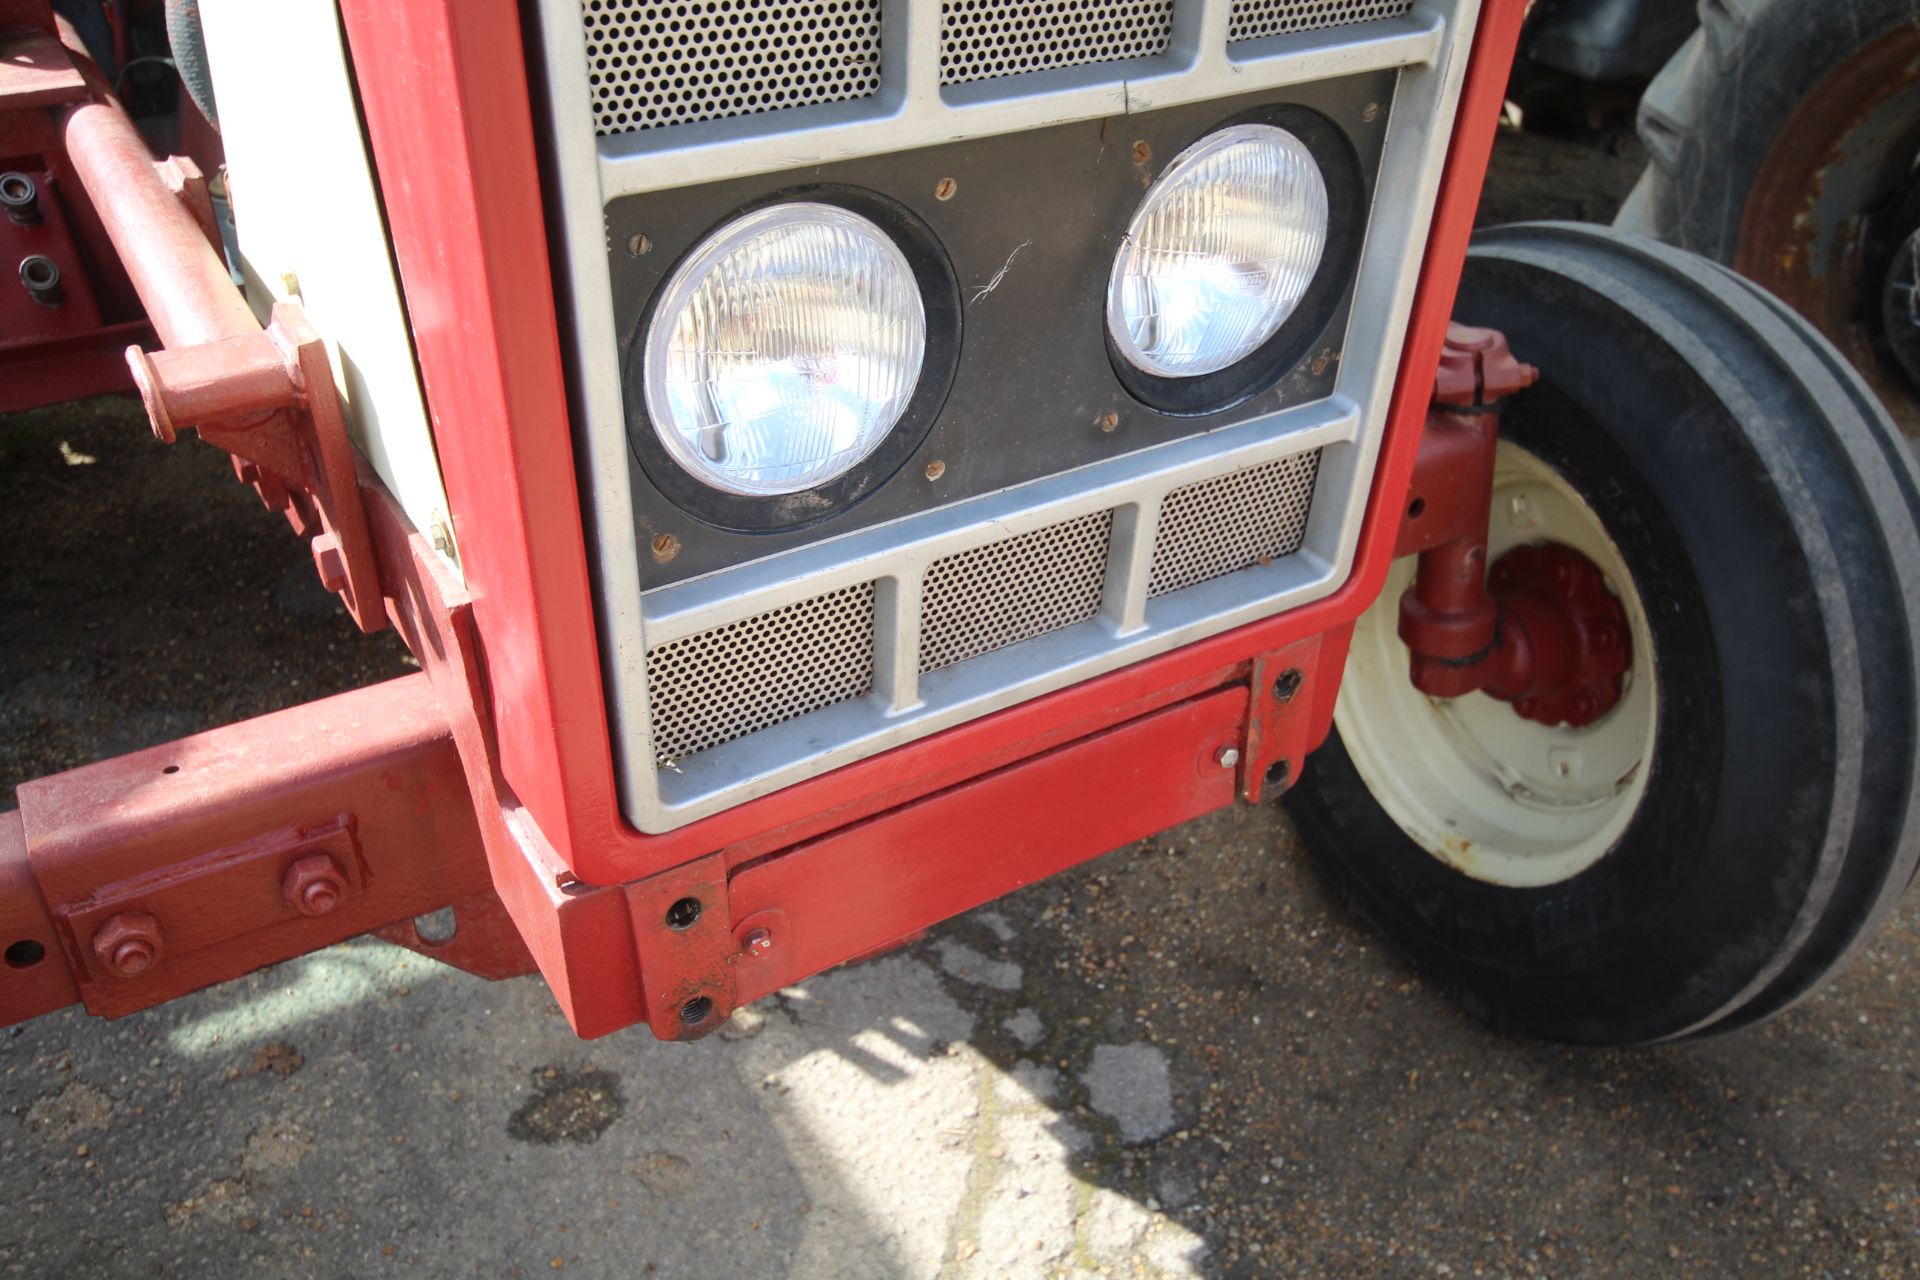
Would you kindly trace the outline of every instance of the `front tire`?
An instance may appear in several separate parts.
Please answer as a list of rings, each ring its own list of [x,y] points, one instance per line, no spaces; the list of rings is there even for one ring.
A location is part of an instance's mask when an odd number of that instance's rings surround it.
[[[1501,426],[1506,447],[1572,496],[1528,536],[1582,546],[1636,619],[1636,660],[1620,705],[1587,729],[1503,734],[1483,694],[1452,701],[1481,708],[1408,705],[1404,648],[1388,663],[1367,651],[1380,619],[1362,620],[1331,740],[1310,761],[1288,804],[1321,866],[1388,934],[1475,1011],[1506,1028],[1580,1044],[1643,1043],[1734,1028],[1783,1009],[1831,973],[1892,909],[1920,857],[1920,664],[1920,525],[1920,483],[1891,423],[1843,360],[1802,321],[1714,264],[1602,228],[1540,223],[1496,230],[1477,240],[1463,279],[1459,318],[1509,333],[1518,356],[1542,368],[1542,384],[1510,401]],[[1524,773],[1547,750],[1602,760],[1602,776],[1563,807],[1571,817],[1600,810],[1585,845],[1530,838],[1526,807],[1555,812]],[[1426,715],[1493,727],[1461,749],[1489,758],[1493,787],[1410,788],[1408,775],[1447,772],[1403,757]],[[1520,818],[1498,822],[1503,786]],[[1467,829],[1493,849],[1458,848]],[[1392,614],[1398,594],[1390,589],[1374,608]],[[1645,752],[1621,751],[1644,728]]]

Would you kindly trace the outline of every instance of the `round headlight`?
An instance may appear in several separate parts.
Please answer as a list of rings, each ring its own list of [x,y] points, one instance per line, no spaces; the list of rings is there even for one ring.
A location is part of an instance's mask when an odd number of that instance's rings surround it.
[[[1243,123],[1211,134],[1180,153],[1148,191],[1116,255],[1108,289],[1107,322],[1114,345],[1127,361],[1148,374],[1172,378],[1197,377],[1230,367],[1274,336],[1301,301],[1319,265],[1327,243],[1329,204],[1326,180],[1308,147],[1284,128]]]
[[[848,472],[876,449],[903,415],[918,381],[926,348],[926,313],[913,271],[896,243],[870,220],[832,204],[798,202],[771,206],[740,217],[712,234],[676,269],[661,293],[646,339],[644,397],[653,429],[672,459],[699,480],[719,490],[742,495],[781,495],[814,488]]]

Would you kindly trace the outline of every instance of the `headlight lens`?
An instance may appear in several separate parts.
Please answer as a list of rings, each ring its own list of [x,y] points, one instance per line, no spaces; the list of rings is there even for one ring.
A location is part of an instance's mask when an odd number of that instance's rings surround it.
[[[1109,333],[1124,359],[1149,374],[1172,378],[1194,377],[1222,370],[1245,358],[1274,335],[1299,304],[1319,266],[1327,241],[1329,206],[1326,180],[1307,146],[1289,131],[1269,125],[1241,124],[1210,134],[1180,154],[1148,191],[1115,258],[1106,302]]]
[[[738,218],[710,236],[678,267],[662,292],[646,340],[644,389],[647,412],[661,443],[680,466],[713,488],[744,495],[781,495],[814,488],[848,472],[876,449],[905,412],[922,369],[926,343],[926,313],[914,272],[896,243],[870,220],[831,204],[799,202],[767,207]]]

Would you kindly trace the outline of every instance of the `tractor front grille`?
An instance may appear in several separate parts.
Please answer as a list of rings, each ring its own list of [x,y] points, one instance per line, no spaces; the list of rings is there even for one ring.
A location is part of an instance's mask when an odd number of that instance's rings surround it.
[[[882,37],[886,0],[579,0],[595,134],[615,136],[672,126],[872,97],[883,88]],[[939,84],[950,86],[1039,71],[1156,57],[1168,52],[1174,35],[1176,6],[1203,0],[939,0]],[[1413,0],[1231,0],[1228,42],[1349,25],[1408,14]]]
[[[755,799],[1311,603],[1349,581],[1481,0],[528,0],[536,116],[548,132],[540,180],[555,239],[571,412],[577,418],[622,815],[645,833],[668,833]],[[907,207],[926,215],[940,240],[1047,211],[969,204],[1000,189],[1004,173],[941,167],[1049,154],[1058,137],[1100,136],[1087,162],[1120,165],[1152,123],[1169,121],[1168,146],[1205,122],[1208,104],[1271,102],[1319,111],[1348,132],[1364,160],[1364,232],[1358,266],[1323,344],[1338,362],[1311,382],[1286,382],[1192,430],[1152,431],[1153,414],[1132,412],[1108,449],[1046,438],[1030,465],[973,484],[921,487],[905,469],[860,517],[749,543],[730,526],[665,571],[647,555],[665,498],[636,468],[625,356],[634,340],[629,302],[668,258],[635,263],[648,242],[677,246],[729,201],[723,183],[762,194],[819,173],[867,173],[890,157],[917,159]],[[1051,404],[1042,385],[1033,398],[1033,432],[1085,431],[1124,390],[1092,388]],[[964,316],[990,274],[960,280]],[[961,479],[981,480],[961,454],[943,459]]]

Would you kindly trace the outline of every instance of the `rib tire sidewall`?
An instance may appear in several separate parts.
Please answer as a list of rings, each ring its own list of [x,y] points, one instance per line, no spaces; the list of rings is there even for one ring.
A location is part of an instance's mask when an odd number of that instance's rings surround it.
[[[1530,223],[1478,239],[1462,287],[1459,318],[1507,330],[1520,357],[1543,365],[1550,386],[1514,399],[1508,436],[1544,457],[1588,498],[1625,556],[1654,628],[1660,695],[1658,739],[1645,799],[1613,853],[1579,878],[1532,892],[1473,882],[1420,850],[1371,799],[1336,736],[1311,762],[1291,806],[1332,877],[1480,1013],[1517,1030],[1585,1043],[1643,1042],[1700,1032],[1771,1014],[1809,990],[1886,911],[1913,873],[1915,621],[1908,597],[1888,608],[1916,572],[1914,474],[1892,428],[1852,371],[1809,327],[1706,262],[1600,228]],[[1556,953],[1523,926],[1560,914],[1596,926],[1581,947]],[[1569,420],[1604,429],[1605,444],[1561,437]],[[1620,914],[1607,925],[1596,894],[1612,878]]]

